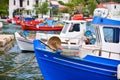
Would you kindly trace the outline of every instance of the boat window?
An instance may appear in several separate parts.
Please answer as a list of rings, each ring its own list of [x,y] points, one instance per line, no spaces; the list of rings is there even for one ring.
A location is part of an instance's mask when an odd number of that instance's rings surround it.
[[[86,24],[86,31],[88,31],[88,30],[92,32],[92,34],[95,34],[95,31],[93,26],[92,26],[90,21],[89,20]]]
[[[62,33],[66,33],[69,25],[71,25],[69,23],[65,23],[63,28]]]
[[[69,32],[78,31],[76,32],[80,31],[80,24],[72,24],[69,30]]]
[[[106,42],[119,43],[119,39],[120,29],[118,28],[108,27],[104,27],[103,30],[104,34],[104,38],[105,42]]]

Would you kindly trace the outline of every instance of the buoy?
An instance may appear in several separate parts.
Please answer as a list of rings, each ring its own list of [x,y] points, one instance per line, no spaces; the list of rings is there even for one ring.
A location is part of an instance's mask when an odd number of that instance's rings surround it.
[[[0,29],[2,29],[3,25],[2,21],[1,23],[0,21]]]
[[[15,25],[16,25],[16,23],[13,19],[12,21],[12,24]]]

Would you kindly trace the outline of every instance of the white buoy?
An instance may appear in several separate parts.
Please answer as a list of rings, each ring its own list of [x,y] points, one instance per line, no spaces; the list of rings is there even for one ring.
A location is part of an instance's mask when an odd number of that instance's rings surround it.
[[[117,79],[119,80],[120,78],[120,63],[117,68]]]
[[[39,28],[39,25],[36,25],[36,28]]]
[[[12,24],[15,25],[17,23],[13,20],[12,19]]]
[[[1,23],[0,21],[0,29],[2,29],[3,25],[2,21]]]

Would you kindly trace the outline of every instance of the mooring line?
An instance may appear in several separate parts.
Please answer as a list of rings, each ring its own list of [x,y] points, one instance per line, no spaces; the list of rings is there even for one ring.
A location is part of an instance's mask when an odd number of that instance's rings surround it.
[[[35,57],[35,55],[34,55],[27,61],[26,61],[22,64],[18,66],[17,66],[10,70],[0,74],[0,76],[4,76],[9,74],[10,73],[18,71],[19,68],[19,71],[21,67],[30,63]]]

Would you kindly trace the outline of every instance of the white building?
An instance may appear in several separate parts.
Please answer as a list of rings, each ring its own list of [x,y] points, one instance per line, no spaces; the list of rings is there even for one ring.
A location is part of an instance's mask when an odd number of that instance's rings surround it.
[[[31,16],[36,14],[35,13],[34,5],[39,3],[40,2],[47,2],[48,1],[48,2],[52,0],[10,0],[9,1],[9,18],[13,18],[13,16],[18,14],[19,11],[19,14],[22,14],[20,12],[23,10],[27,11],[24,13],[22,13],[23,16],[29,16],[27,15]],[[58,1],[62,1],[66,3],[68,0],[56,0]]]
[[[110,1],[112,2],[107,2],[102,5],[106,8],[107,8],[110,13],[109,13],[108,17],[112,18],[113,19],[118,19],[116,20],[120,19],[120,4],[116,2],[114,2]]]
[[[45,2],[49,0],[9,0],[9,18],[13,18],[14,13],[16,15],[17,15],[16,12],[18,13],[19,12],[24,9],[26,11],[28,11],[22,15],[26,15],[24,16],[29,15],[35,15],[35,12],[34,5],[39,3],[40,2]]]

